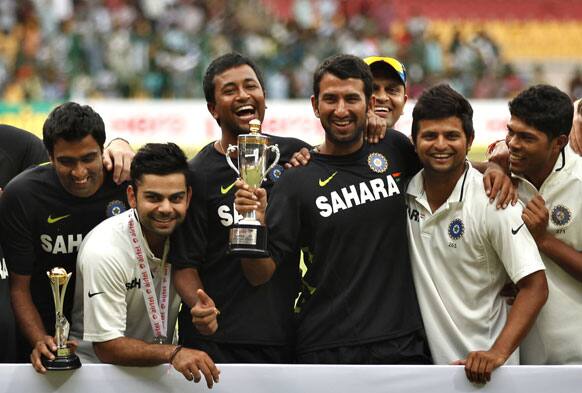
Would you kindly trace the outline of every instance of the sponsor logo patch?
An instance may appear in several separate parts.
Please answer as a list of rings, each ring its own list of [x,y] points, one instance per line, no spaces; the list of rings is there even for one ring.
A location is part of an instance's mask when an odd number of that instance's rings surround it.
[[[119,214],[125,211],[126,210],[126,206],[125,205],[122,201],[118,200],[114,200],[108,203],[106,210],[106,215],[108,218]]]
[[[562,205],[556,205],[552,210],[551,215],[551,219],[553,223],[559,226],[563,226],[569,223],[571,219],[571,214],[570,210],[566,207]]]
[[[267,176],[272,182],[276,182],[280,177],[284,171],[284,169],[281,165],[277,165],[271,169]]]
[[[463,237],[464,231],[464,225],[463,221],[459,218],[455,218],[457,219],[452,220],[448,228],[448,233],[449,237],[453,240],[458,240]]]
[[[387,170],[388,166],[388,163],[386,157],[380,153],[374,152],[375,153],[370,153],[368,157],[368,164],[371,170],[377,173],[383,173]]]

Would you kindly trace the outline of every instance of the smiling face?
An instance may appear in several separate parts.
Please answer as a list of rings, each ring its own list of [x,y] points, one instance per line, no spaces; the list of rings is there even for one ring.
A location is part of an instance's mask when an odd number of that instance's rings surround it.
[[[375,70],[373,73],[373,94],[376,99],[374,113],[379,116],[387,120],[387,126],[392,129],[394,125],[399,119],[403,112],[404,106],[407,100],[407,96],[405,92],[405,88],[400,80],[389,76],[379,70]]]
[[[415,142],[416,151],[427,175],[445,175],[450,179],[458,179],[464,171],[466,157],[473,140],[468,140],[463,128],[461,119],[455,116],[442,119],[430,120],[420,120],[418,131]]]
[[[255,73],[251,67],[245,64],[231,68],[219,74],[214,77],[214,94],[215,102],[207,104],[209,110],[212,115],[219,123],[222,130],[236,135],[249,132],[249,122],[254,119],[258,119],[262,122],[264,117],[265,109],[265,94]]]
[[[506,141],[510,154],[509,159],[511,172],[524,177],[533,183],[536,187],[540,186],[551,171],[561,150],[566,144],[568,139],[566,135],[561,135],[550,140],[547,134],[533,127],[528,125],[519,118],[512,116],[507,126],[508,132],[506,136]]]
[[[51,157],[51,161],[56,172],[60,182],[67,192],[77,197],[86,198],[95,194],[102,184],[104,178],[102,157],[102,153],[99,145],[92,135],[87,135],[83,139],[76,141],[67,141],[61,138],[55,141]]]
[[[132,208],[136,208],[143,231],[150,245],[157,243],[172,233],[176,226],[183,221],[187,210],[191,194],[191,190],[187,187],[184,173],[172,173],[174,174],[162,175],[146,174],[136,181],[137,185],[137,191],[131,186],[128,187],[128,200]]]
[[[311,99],[315,115],[319,118],[326,134],[326,143],[347,148],[358,148],[363,142],[363,134],[366,124],[367,105],[364,90],[364,84],[362,80],[353,78],[341,79],[327,72],[322,78],[319,85],[319,95],[317,100],[313,95]]]

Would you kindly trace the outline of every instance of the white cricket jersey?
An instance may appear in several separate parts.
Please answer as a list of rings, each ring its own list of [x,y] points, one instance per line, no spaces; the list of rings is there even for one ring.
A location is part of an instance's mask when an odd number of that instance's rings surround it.
[[[541,311],[533,328],[521,346],[522,364],[582,364],[582,284],[542,253],[542,257],[545,264],[549,291],[548,299]],[[561,241],[577,250],[582,252],[582,158],[573,152],[568,144],[558,158],[553,169],[541,186],[539,191],[528,181],[520,177],[518,189],[520,200],[526,205],[538,192],[543,197],[550,215],[548,231]]]
[[[125,336],[152,343],[154,337],[141,288],[142,284],[134,250],[130,242],[128,227],[129,220],[135,212],[131,209],[119,215],[109,218],[98,225],[86,236],[79,250],[77,262],[77,276],[71,336],[81,341],[77,352],[83,362],[99,362],[92,348],[92,342],[102,342]],[[162,274],[161,259],[154,256],[141,232],[141,226],[138,221],[137,236],[142,239],[159,301]],[[180,299],[172,285],[170,285],[168,325],[167,337],[171,343],[176,322]]]
[[[534,240],[521,220],[522,206],[518,205],[498,210],[489,200],[484,190],[482,175],[467,162],[467,168],[446,202],[432,214],[423,186],[423,170],[412,179],[407,191],[408,219],[408,229],[413,275],[422,316],[433,358],[436,364],[449,364],[456,360],[466,358],[469,352],[477,350],[489,350],[506,324],[509,307],[500,295],[501,288],[510,280],[515,283],[524,277],[544,268]],[[519,354],[516,350],[508,359],[506,364],[519,364]]]

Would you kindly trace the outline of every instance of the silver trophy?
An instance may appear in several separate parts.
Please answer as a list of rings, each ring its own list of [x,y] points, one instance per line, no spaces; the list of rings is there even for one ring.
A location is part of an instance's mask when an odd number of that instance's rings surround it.
[[[267,173],[279,162],[280,152],[277,145],[268,145],[269,137],[260,133],[261,122],[257,119],[249,121],[250,130],[249,134],[238,135],[237,145],[230,145],[226,151],[226,160],[230,167],[252,188],[260,187]],[[241,257],[268,257],[267,246],[267,232],[257,219],[255,211],[242,213],[243,218],[231,227],[229,237],[229,253]],[[275,153],[275,159],[267,168],[267,153],[270,149]],[[238,150],[238,169],[232,162],[230,154]]]
[[[66,289],[72,273],[67,273],[64,268],[56,267],[47,272],[53,294],[53,298],[55,307],[55,339],[57,347],[54,361],[44,357],[41,360],[44,367],[48,370],[67,370],[79,368],[81,364],[79,359],[67,344],[68,334],[69,336],[70,325],[63,313],[63,307]]]

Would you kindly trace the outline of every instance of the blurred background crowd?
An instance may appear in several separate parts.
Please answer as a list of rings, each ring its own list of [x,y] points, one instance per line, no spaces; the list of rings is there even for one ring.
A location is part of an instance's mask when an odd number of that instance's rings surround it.
[[[202,98],[201,80],[205,69],[213,58],[230,50],[243,52],[257,61],[264,71],[269,98],[307,98],[311,92],[311,76],[317,64],[328,55],[343,52],[360,56],[389,55],[397,57],[407,65],[409,74],[409,96],[416,97],[427,86],[439,81],[446,81],[469,98],[508,98],[528,85],[544,82],[556,85],[577,98],[582,97],[582,1],[534,0],[515,2],[495,0],[205,0],[0,0],[0,100],[9,103],[91,98]]]

